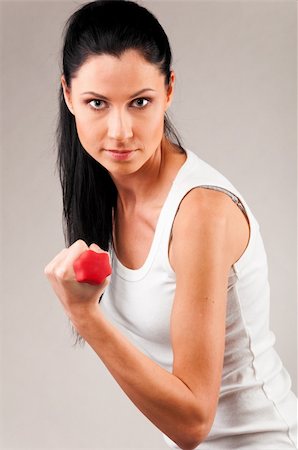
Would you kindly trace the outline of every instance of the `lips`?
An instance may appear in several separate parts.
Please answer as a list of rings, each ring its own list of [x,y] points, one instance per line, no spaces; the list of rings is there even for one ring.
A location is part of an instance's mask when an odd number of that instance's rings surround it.
[[[116,153],[127,153],[133,151],[135,151],[130,149],[124,150],[108,149],[106,150],[108,151]]]
[[[133,159],[134,155],[137,152],[133,150],[124,150],[108,149],[110,150],[105,150],[106,152],[107,157],[114,161],[124,161]]]

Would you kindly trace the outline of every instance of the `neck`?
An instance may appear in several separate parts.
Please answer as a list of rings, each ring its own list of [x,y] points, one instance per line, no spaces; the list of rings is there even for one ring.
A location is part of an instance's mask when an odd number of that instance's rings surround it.
[[[118,192],[118,202],[117,207],[121,207],[124,212],[128,213],[142,207],[147,203],[153,201],[157,197],[163,183],[165,175],[165,168],[167,164],[169,149],[169,145],[165,145],[163,140],[160,145],[149,160],[136,172],[129,175],[118,177],[112,177]]]

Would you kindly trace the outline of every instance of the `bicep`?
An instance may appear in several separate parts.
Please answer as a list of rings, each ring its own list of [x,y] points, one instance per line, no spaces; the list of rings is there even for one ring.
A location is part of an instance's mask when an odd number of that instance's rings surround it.
[[[173,231],[172,254],[173,267],[176,274],[176,289],[171,318],[171,335],[173,350],[173,374],[183,381],[193,393],[197,399],[204,423],[208,426],[212,424],[217,406],[222,371],[225,341],[225,324],[228,276],[232,258],[230,252],[227,210],[228,206],[225,199],[221,196],[201,193],[196,190],[189,193],[183,202],[177,215]]]

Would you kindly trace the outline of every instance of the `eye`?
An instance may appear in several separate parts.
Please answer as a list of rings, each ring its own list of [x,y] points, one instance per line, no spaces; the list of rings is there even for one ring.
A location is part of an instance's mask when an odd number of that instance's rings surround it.
[[[104,102],[102,100],[94,99],[90,101],[88,101],[88,105],[92,108],[90,109],[98,110],[103,108],[98,107],[101,105],[98,105]],[[96,106],[92,106],[91,104],[92,102],[96,103]]]
[[[105,104],[103,103],[106,103],[102,100],[98,99],[91,99],[93,100],[89,100],[86,102],[91,109],[97,111],[104,109],[104,106],[100,106]],[[137,98],[132,102],[133,104],[136,103],[137,105],[136,109],[143,109],[152,101],[148,98]],[[145,102],[143,101],[148,102],[144,105],[140,104],[140,102]],[[92,104],[93,102],[93,106]]]
[[[136,102],[144,101],[144,99],[147,103],[148,101],[148,103],[144,105],[140,105],[140,103],[138,103],[138,106],[140,106],[136,109],[144,109],[148,104],[149,102],[150,104],[151,100],[147,98],[137,98],[139,99],[135,99],[133,103]]]

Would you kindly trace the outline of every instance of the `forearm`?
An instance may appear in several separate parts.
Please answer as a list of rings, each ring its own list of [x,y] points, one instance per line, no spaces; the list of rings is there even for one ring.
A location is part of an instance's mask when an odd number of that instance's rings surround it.
[[[149,358],[131,343],[119,330],[106,320],[99,308],[96,312],[80,318],[70,318],[78,332],[93,349],[129,398],[148,419],[182,448],[190,448],[199,428],[200,418],[195,397],[186,385],[178,378],[161,367]]]

